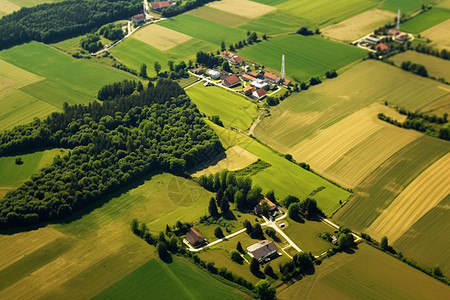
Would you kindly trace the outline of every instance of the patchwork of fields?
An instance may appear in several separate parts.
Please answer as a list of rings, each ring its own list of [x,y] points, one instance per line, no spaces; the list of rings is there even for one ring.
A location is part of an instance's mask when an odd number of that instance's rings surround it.
[[[413,33],[419,33],[428,29],[445,21],[449,19],[450,15],[450,10],[442,8],[433,8],[433,9],[426,11],[411,19],[401,25],[401,29],[406,32]]]
[[[281,69],[281,56],[285,53],[286,65],[286,74],[298,81],[307,81],[312,76],[323,76],[325,72],[334,69],[338,69],[367,55],[365,50],[345,45],[316,37],[306,37],[296,34],[284,36],[270,39],[268,42],[263,42],[251,47],[245,48],[239,52],[239,55],[276,70]]]
[[[0,17],[4,15],[9,14],[20,9],[22,7],[29,7],[44,3],[51,3],[63,1],[64,0],[4,0],[0,1]]]
[[[383,4],[382,5],[382,9],[390,10],[391,11],[397,13],[397,10],[400,9],[402,14],[410,14],[421,9],[421,5],[424,4],[429,4],[433,2],[433,0],[384,0]]]
[[[422,33],[421,35],[431,40],[432,41],[431,45],[440,49],[445,49],[450,50],[450,20],[447,20],[423,32]]]
[[[442,283],[417,270],[413,269],[402,262],[365,244],[360,244],[356,254],[338,254],[327,260],[321,265],[316,267],[315,273],[289,286],[284,285],[279,288],[277,295],[278,299],[364,299],[400,299],[404,298],[413,299],[445,299],[450,291],[449,287]]]

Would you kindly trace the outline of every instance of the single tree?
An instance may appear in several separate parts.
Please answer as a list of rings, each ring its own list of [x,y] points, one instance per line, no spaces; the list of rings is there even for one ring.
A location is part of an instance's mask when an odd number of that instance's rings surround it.
[[[246,201],[245,203],[245,198],[243,194],[239,189],[235,194],[234,197],[234,202],[236,206],[237,209],[241,211],[245,209]]]
[[[174,62],[170,60],[169,59],[168,64],[170,71],[174,71]]]
[[[288,213],[289,217],[293,220],[297,220],[298,222],[300,211],[300,207],[299,203],[291,203],[288,208]]]
[[[226,50],[226,46],[224,41],[222,41],[221,46],[221,51],[225,51]]]
[[[443,274],[439,266],[437,265],[435,266],[434,266],[432,271],[434,276],[441,277],[443,277]]]
[[[148,77],[147,74],[147,65],[144,63],[143,63],[140,68],[139,76],[143,78],[147,78]]]
[[[233,249],[233,250],[230,251],[230,256],[232,260],[240,264],[241,264],[243,260],[241,256],[238,251],[237,251]]]
[[[269,281],[265,280],[261,280],[256,284],[255,288],[258,295],[261,300],[271,300],[276,299],[276,289],[272,286],[271,285]]]
[[[166,224],[165,232],[167,236],[171,231],[171,230],[168,224]]]
[[[265,268],[264,269],[264,273],[269,276],[273,277],[274,273],[273,268],[269,265],[271,264],[267,264]]]
[[[262,238],[263,236],[263,232],[260,224],[258,223],[256,223],[253,227],[252,232],[254,237],[257,238]]]
[[[236,248],[236,250],[243,254],[245,254],[245,252],[242,246],[240,241],[238,241]]]
[[[159,62],[157,61],[155,61],[154,65],[154,69],[157,74],[159,74],[159,73],[161,70],[161,66]]]
[[[246,229],[247,234],[252,235],[253,231],[253,228],[251,223],[247,220],[246,219],[243,223],[243,225]]]
[[[275,195],[273,190],[269,190],[266,194],[266,198],[272,202],[275,203],[276,201]]]
[[[250,269],[253,274],[256,275],[260,275],[258,274],[262,271],[260,271],[260,264],[258,260],[254,258],[251,261],[250,265]]]
[[[276,236],[276,232],[274,228],[270,227],[269,227],[266,229],[266,233],[269,237],[274,238]]]
[[[224,197],[221,202],[220,205],[221,213],[224,214],[228,213],[230,208],[228,200],[226,197]]]
[[[139,223],[137,219],[133,219],[131,222],[131,229],[134,234],[138,235],[139,233]]]
[[[383,251],[387,251],[389,249],[388,240],[387,236],[383,236],[380,243],[380,249]]]
[[[212,217],[217,217],[219,215],[216,203],[216,200],[212,197],[211,197],[208,209],[209,213]]]
[[[261,214],[266,217],[268,218],[269,217],[270,207],[268,203],[264,200],[261,204]]]
[[[231,73],[232,71],[228,62],[228,61],[225,60],[222,65],[223,70],[226,72],[227,72]]]
[[[157,252],[160,258],[163,260],[167,259],[170,255],[167,250],[166,244],[162,242],[158,242],[156,248],[157,248]]]
[[[15,159],[15,164],[20,165],[24,164],[23,163],[23,161],[21,157],[19,157]]]
[[[169,241],[168,246],[169,250],[174,253],[178,251],[178,238],[174,235],[172,235]]]
[[[219,226],[214,230],[214,234],[218,239],[219,237],[219,239],[224,237],[224,235],[222,230]]]

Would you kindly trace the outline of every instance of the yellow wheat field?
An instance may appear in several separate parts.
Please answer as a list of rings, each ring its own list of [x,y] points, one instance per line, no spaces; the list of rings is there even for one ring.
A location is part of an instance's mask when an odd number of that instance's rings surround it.
[[[443,22],[421,33],[422,36],[427,38],[431,40],[433,42],[430,44],[440,49],[446,48],[444,49],[450,50],[450,19],[448,20]]]
[[[190,36],[173,30],[156,24],[152,24],[141,29],[136,32],[133,36],[134,38],[143,42],[159,50],[164,51],[172,48],[193,38]]]
[[[242,16],[251,19],[259,17],[277,9],[271,6],[247,0],[223,0],[221,1],[216,1],[209,4],[207,6],[220,10],[230,13]]]
[[[450,152],[432,165],[414,180],[375,221],[366,232],[378,239],[383,236],[387,236],[391,244],[399,238],[417,221],[450,193]]]

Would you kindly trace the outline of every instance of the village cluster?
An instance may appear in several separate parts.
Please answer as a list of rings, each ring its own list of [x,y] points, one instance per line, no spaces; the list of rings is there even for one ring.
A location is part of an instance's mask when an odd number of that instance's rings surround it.
[[[223,51],[221,54],[224,59],[230,64],[240,66],[243,71],[242,73],[234,74],[227,73],[225,74],[213,69],[206,70],[201,67],[191,70],[192,73],[198,76],[208,77],[212,80],[205,81],[205,86],[221,83],[225,88],[235,88],[242,85],[241,93],[248,97],[256,100],[260,100],[266,97],[269,90],[277,90],[278,86],[288,86],[290,82],[289,80],[283,78],[284,76],[280,77],[272,73],[260,70],[252,72],[250,72],[250,66],[246,64],[245,60],[241,57],[229,51]]]

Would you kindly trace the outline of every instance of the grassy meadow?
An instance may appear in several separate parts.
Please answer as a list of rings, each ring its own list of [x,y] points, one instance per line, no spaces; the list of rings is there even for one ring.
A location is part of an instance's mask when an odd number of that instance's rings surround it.
[[[450,292],[450,287],[390,256],[365,244],[360,244],[358,250],[353,254],[340,253],[324,261],[320,266],[316,266],[316,272],[291,285],[283,285],[278,289],[277,298],[281,300],[286,299],[323,299],[331,297],[337,299],[437,299],[445,299]]]
[[[410,61],[414,63],[424,65],[428,72],[429,76],[432,76],[436,78],[444,78],[448,83],[450,80],[450,61],[439,58],[429,55],[420,53],[413,51],[407,51],[391,57],[391,59],[397,66],[401,66],[401,62]]]
[[[286,61],[286,74],[298,81],[307,81],[312,76],[323,76],[325,72],[334,69],[338,69],[367,55],[364,50],[327,40],[316,37],[306,37],[296,34],[284,36],[270,39],[239,51],[239,55],[276,70],[281,69],[281,57],[284,53]]]
[[[164,263],[159,260],[152,260],[147,263],[95,297],[93,299],[135,299],[153,297],[160,299],[244,299],[236,290],[218,281],[199,268],[182,258],[175,258],[173,262],[169,264]]]
[[[432,9],[422,13],[409,20],[401,25],[401,30],[406,32],[413,33],[419,33],[426,30],[447,20],[450,18],[450,10],[442,8],[432,8]]]
[[[422,36],[427,38],[431,40],[431,44],[430,45],[439,49],[445,49],[450,50],[450,19],[448,20],[443,22],[421,33]]]
[[[53,3],[62,1],[64,0],[2,0],[0,3],[0,18],[4,15],[6,15],[18,10],[22,7],[29,7],[44,3]]]
[[[400,9],[402,14],[406,14],[408,15],[417,11],[420,9],[422,4],[429,4],[433,2],[433,0],[384,0],[384,1],[381,7],[383,9],[389,10],[393,12],[397,13],[397,10]]]
[[[9,128],[32,121],[34,117],[42,118],[53,112],[61,109],[64,102],[71,104],[85,104],[93,101],[96,97],[97,91],[106,84],[127,79],[135,79],[135,77],[119,70],[83,60],[77,60],[49,46],[35,42],[0,51],[0,65],[5,67],[0,69],[0,78],[6,78],[0,86],[0,101],[2,108],[0,115],[0,130]],[[6,86],[2,84],[6,81]]]
[[[219,87],[205,87],[201,82],[189,88],[186,92],[193,102],[198,106],[199,110],[207,115],[207,116],[218,115],[225,126],[229,126],[243,130],[247,130],[256,118],[258,113],[256,104],[243,96],[234,92],[229,91]]]

